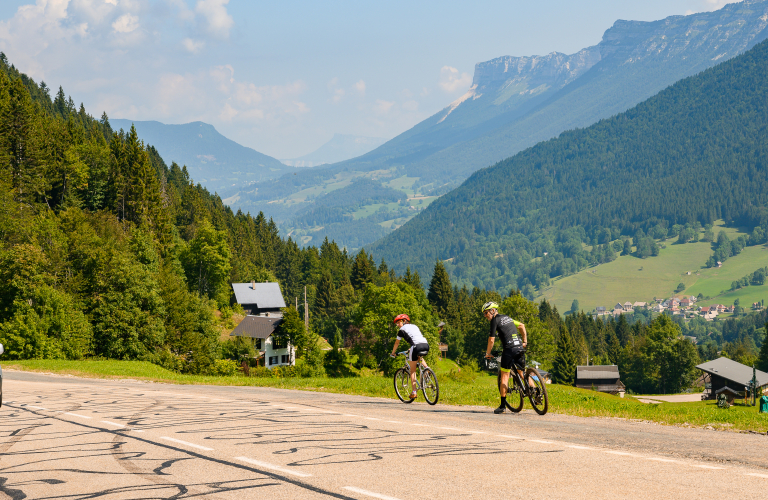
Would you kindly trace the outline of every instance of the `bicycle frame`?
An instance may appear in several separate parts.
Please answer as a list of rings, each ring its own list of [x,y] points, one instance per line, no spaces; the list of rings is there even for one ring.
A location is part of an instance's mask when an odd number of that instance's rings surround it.
[[[419,357],[418,363],[419,371],[419,376],[417,379],[417,386],[419,385],[419,381],[424,372],[424,368],[429,368],[425,364],[423,357]],[[404,351],[398,352],[398,355],[403,355],[405,359],[404,360],[404,364],[403,368],[410,374],[410,366],[409,361],[407,357],[408,351]]]

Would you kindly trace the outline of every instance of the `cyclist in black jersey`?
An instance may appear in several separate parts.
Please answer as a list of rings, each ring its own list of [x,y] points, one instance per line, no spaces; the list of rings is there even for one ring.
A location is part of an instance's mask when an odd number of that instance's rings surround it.
[[[506,397],[511,367],[515,364],[524,369],[525,365],[525,348],[527,344],[527,332],[524,324],[498,312],[498,305],[494,302],[488,302],[482,306],[482,313],[490,322],[490,331],[485,358],[493,358],[491,352],[497,331],[503,348],[500,369],[500,385],[499,389],[501,401],[500,406],[493,411],[497,414],[502,413],[506,410]],[[518,370],[520,377],[524,377],[523,371]]]

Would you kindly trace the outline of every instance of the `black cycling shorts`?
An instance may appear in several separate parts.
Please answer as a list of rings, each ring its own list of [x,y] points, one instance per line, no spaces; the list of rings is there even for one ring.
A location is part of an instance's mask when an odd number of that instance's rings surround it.
[[[408,359],[411,361],[418,361],[419,357],[426,356],[429,351],[429,343],[419,343],[421,344],[416,344],[411,347],[409,351]]]
[[[525,355],[525,350],[520,349],[507,348],[503,350],[501,358],[500,370],[509,372],[515,363],[518,367],[518,368],[525,369],[526,364]]]

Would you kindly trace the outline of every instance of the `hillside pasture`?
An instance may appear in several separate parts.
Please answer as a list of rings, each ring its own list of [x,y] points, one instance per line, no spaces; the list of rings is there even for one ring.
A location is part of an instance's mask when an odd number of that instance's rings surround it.
[[[672,238],[664,243],[667,247],[661,248],[658,256],[642,259],[632,256],[619,256],[615,261],[585,269],[573,275],[553,280],[550,287],[544,289],[537,299],[545,298],[562,312],[569,310],[574,299],[578,299],[580,308],[585,311],[591,311],[598,306],[611,308],[618,302],[652,301],[654,297],[667,298],[675,295],[674,291],[681,281],[687,287],[681,294],[710,296],[710,299],[701,301],[700,306],[720,303],[730,305],[738,297],[743,307],[762,299],[768,300],[768,285],[747,287],[733,292],[728,292],[732,283],[762,267],[768,266],[768,249],[763,245],[747,247],[738,255],[730,258],[719,268],[705,268],[704,264],[712,253],[711,245],[706,242],[675,244]],[[723,227],[719,220],[714,228],[715,236],[722,229],[732,239],[743,233],[736,229]]]

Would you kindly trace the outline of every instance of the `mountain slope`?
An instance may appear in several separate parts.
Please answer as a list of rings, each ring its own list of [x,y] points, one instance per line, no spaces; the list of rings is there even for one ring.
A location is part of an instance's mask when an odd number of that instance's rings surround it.
[[[128,131],[133,123],[139,135],[149,144],[153,144],[168,162],[174,161],[180,165],[186,165],[191,177],[204,186],[211,192],[220,192],[235,185],[240,185],[275,178],[291,169],[276,159],[239,144],[223,136],[211,125],[201,122],[195,122],[179,125],[169,125],[154,121],[134,121],[122,119],[114,119],[109,121],[114,130],[124,129]]]
[[[435,201],[428,209],[369,249],[399,270],[407,265],[427,273],[437,259],[451,259],[447,267],[459,282],[500,288],[509,286],[546,285],[551,277],[568,274],[598,261],[612,252],[605,244],[622,236],[635,238],[635,245],[649,233],[660,239],[679,233],[683,224],[706,224],[720,218],[751,226],[768,227],[768,91],[768,42],[763,42],[747,53],[680,82],[626,112],[583,129],[564,133],[558,138],[537,145],[493,166],[475,173],[461,187]],[[588,253],[581,244],[594,246]],[[760,235],[753,243],[766,239]]]
[[[477,64],[472,88],[462,97],[438,113],[365,155],[317,170],[307,171],[257,185],[257,190],[240,189],[233,208],[270,213],[285,227],[294,227],[290,220],[294,214],[310,205],[315,194],[328,192],[338,187],[340,176],[375,176],[380,179],[417,178],[411,184],[413,195],[441,195],[476,171],[569,129],[586,126],[632,107],[675,82],[744,52],[768,36],[768,1],[728,4],[719,11],[672,17],[656,22],[618,21],[605,33],[601,43],[571,55],[553,53],[546,56],[516,57],[508,56]],[[301,201],[284,204],[289,197]]]
[[[324,164],[334,163],[357,157],[367,153],[385,143],[387,139],[341,134],[337,133],[326,143],[316,150],[306,155],[294,159],[282,160],[286,165],[300,167],[312,167]]]

